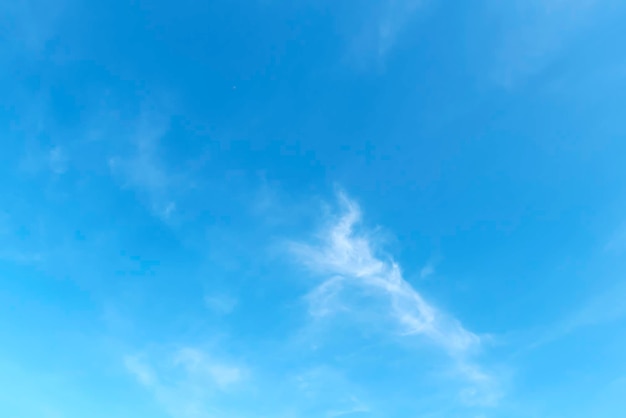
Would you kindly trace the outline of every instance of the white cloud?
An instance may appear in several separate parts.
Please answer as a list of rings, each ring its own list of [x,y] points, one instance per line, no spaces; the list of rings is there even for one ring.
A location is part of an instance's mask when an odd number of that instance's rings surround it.
[[[605,250],[611,252],[618,254],[622,253],[626,248],[626,223],[622,224],[615,232],[605,247]]]
[[[343,285],[343,277],[339,276],[327,280],[317,287],[306,296],[310,306],[310,314],[315,317],[322,317],[341,310],[349,310],[340,302],[339,294]]]
[[[21,159],[19,163],[20,170],[31,175],[37,175],[43,173],[47,174],[51,173],[55,175],[62,175],[68,170],[70,162],[69,154],[66,148],[59,145],[55,145],[47,149],[37,144],[30,143],[27,147],[25,155]]]
[[[217,314],[223,315],[227,315],[231,313],[236,309],[238,302],[235,298],[227,295],[219,294],[212,294],[204,297],[205,304],[210,310]]]
[[[219,388],[224,389],[237,383],[243,379],[244,372],[240,367],[214,362],[209,360],[204,352],[194,348],[183,348],[176,353],[174,359],[175,364],[184,367],[190,376],[198,377],[203,380],[208,379],[214,382]]]
[[[199,349],[191,347],[185,347],[167,355],[148,361],[149,357],[128,355],[124,359],[124,364],[129,373],[144,387],[152,393],[156,400],[172,418],[208,418],[219,417],[224,415],[220,410],[218,394],[232,390],[246,379],[247,373],[245,368],[213,359],[205,352]]]
[[[18,236],[15,229],[14,220],[6,213],[0,211],[0,260],[18,264],[31,265],[38,264],[44,262],[46,258],[46,254],[36,249],[29,248],[20,240],[15,240]]]
[[[134,151],[131,155],[125,158],[119,157],[115,157],[110,160],[110,166],[113,171],[123,175],[127,185],[139,187],[155,192],[170,186],[170,179],[157,155],[157,149],[161,138],[167,131],[169,123],[161,118],[151,118],[143,115],[135,131],[131,140],[133,145]]]
[[[155,215],[167,222],[175,213],[177,209],[175,197],[180,188],[184,177],[179,173],[172,172],[165,164],[160,155],[160,141],[169,129],[169,116],[166,112],[152,111],[144,111],[129,134],[128,142],[131,146],[131,152],[125,155],[116,155],[108,160],[110,172],[120,181],[122,187],[133,189],[137,191],[139,195],[146,199],[150,208]]]
[[[428,262],[420,271],[420,278],[425,279],[431,276],[435,273],[435,268],[434,263],[430,262]]]
[[[14,56],[22,57],[26,55],[39,56],[45,49],[56,33],[60,25],[63,14],[68,6],[67,1],[59,0],[53,3],[47,0],[25,0],[21,1],[10,1],[0,3],[0,25],[3,29],[4,38],[8,41],[8,45],[3,45],[8,53],[13,53]]]
[[[416,16],[426,0],[392,0],[375,2],[368,13],[368,18],[361,29],[352,34],[352,38],[348,47],[348,58],[357,62],[357,64],[369,66],[373,60],[376,65],[384,65],[385,58],[394,47],[402,33]]]
[[[378,26],[378,52],[379,56],[384,56],[392,48],[396,41],[397,36],[410,21],[424,0],[392,0],[383,2],[385,6],[383,14]]]
[[[169,178],[156,154],[158,145],[160,138],[167,132],[167,122],[154,120],[150,121],[144,118],[137,128],[132,139],[134,150],[132,155],[125,158],[119,157],[115,157],[110,160],[110,167],[114,172],[118,172],[124,176],[127,185],[140,187],[154,191],[164,188],[169,187]]]
[[[623,301],[626,299],[626,281],[619,280],[609,288],[600,293],[595,295],[587,300],[582,307],[573,312],[547,329],[540,337],[535,339],[526,349],[535,349],[544,345],[551,343],[583,329],[621,320],[626,316],[626,306]]]
[[[332,410],[327,413],[327,416],[331,418],[348,416],[365,414],[370,412],[370,408],[354,396],[349,399],[350,405],[344,409]]]
[[[50,170],[56,174],[61,174],[66,171],[69,160],[67,153],[60,146],[56,146],[50,150],[48,156],[48,161]]]
[[[400,267],[392,258],[376,256],[373,244],[366,234],[357,232],[362,217],[358,205],[344,195],[339,195],[344,210],[343,214],[326,229],[322,233],[320,242],[316,244],[297,243],[292,245],[292,249],[306,265],[314,271],[331,277],[311,292],[308,299],[312,304],[312,313],[327,313],[332,305],[327,302],[333,299],[343,283],[364,287],[389,300],[391,305],[390,315],[402,326],[404,334],[422,334],[451,353],[458,356],[480,345],[480,337],[464,328],[457,320],[443,313],[427,302],[403,277]]]
[[[353,382],[338,368],[319,365],[302,370],[295,376],[287,380],[290,388],[295,389],[292,396],[293,400],[299,400],[298,409],[302,416],[326,417],[330,418],[337,417],[362,416],[374,409],[364,399],[369,398],[369,394],[363,391],[361,387]]]
[[[434,275],[436,272],[437,267],[442,260],[442,256],[440,254],[436,254],[432,256],[422,268],[419,275],[421,279],[426,279]]]
[[[143,363],[139,357],[135,356],[128,356],[124,358],[124,362],[125,366],[130,373],[138,380],[138,382],[145,386],[150,387],[154,386],[157,382],[153,372],[150,367]]]
[[[43,254],[36,252],[31,252],[21,251],[13,249],[0,249],[0,260],[13,262],[13,263],[30,265],[35,264],[41,263],[45,258]]]
[[[478,366],[465,362],[461,362],[458,366],[458,372],[471,383],[462,389],[460,395],[461,400],[465,405],[483,407],[496,407],[503,395],[500,380],[482,370]]]
[[[502,395],[499,388],[498,379],[486,372],[470,359],[481,345],[481,337],[464,328],[458,320],[438,309],[430,303],[409,283],[403,277],[401,268],[391,257],[382,255],[376,249],[376,241],[364,231],[361,225],[361,211],[357,204],[341,193],[339,197],[342,209],[340,216],[333,218],[322,231],[316,243],[292,243],[291,248],[301,262],[314,272],[327,277],[307,295],[311,316],[318,317],[328,315],[338,311],[357,311],[359,307],[350,304],[347,298],[342,299],[341,293],[351,287],[360,288],[389,302],[389,311],[384,313],[398,324],[403,336],[418,335],[423,336],[449,354],[455,367],[454,374],[468,384],[461,393],[461,401],[466,404],[481,406],[494,406]]]
[[[555,59],[558,55],[585,27],[593,22],[605,9],[596,6],[606,3],[595,0],[578,0],[574,1],[552,0],[514,0],[514,1],[490,3],[502,24],[504,31],[498,37],[498,46],[496,50],[495,63],[492,74],[496,82],[506,87],[510,87],[530,76],[539,73]]]

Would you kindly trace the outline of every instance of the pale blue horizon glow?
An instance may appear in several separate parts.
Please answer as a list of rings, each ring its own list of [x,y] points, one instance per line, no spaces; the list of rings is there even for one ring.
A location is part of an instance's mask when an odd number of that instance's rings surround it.
[[[0,188],[0,416],[56,418],[337,418],[623,418],[626,414],[626,160],[626,60],[624,53],[626,5],[616,1],[483,1],[452,4],[437,0],[372,2],[146,1],[19,0],[0,5],[1,169]]]

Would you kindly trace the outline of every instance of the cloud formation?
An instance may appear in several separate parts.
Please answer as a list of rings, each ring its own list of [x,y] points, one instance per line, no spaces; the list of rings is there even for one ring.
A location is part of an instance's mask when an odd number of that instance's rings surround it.
[[[180,188],[180,174],[172,172],[168,169],[159,155],[161,138],[169,131],[169,115],[159,112],[143,112],[130,136],[129,142],[133,150],[125,156],[117,155],[109,159],[109,168],[113,176],[120,180],[122,187],[134,189],[141,195],[145,196],[151,209],[155,215],[165,221],[169,220],[176,210],[175,191]]]
[[[354,285],[366,288],[387,299],[391,306],[391,315],[402,328],[404,334],[422,335],[444,348],[452,355],[461,355],[480,345],[480,337],[464,328],[457,320],[442,312],[426,301],[421,294],[404,279],[400,267],[393,259],[380,257],[375,254],[374,246],[365,233],[360,233],[361,212],[357,204],[341,193],[340,198],[343,214],[322,233],[320,242],[314,244],[296,243],[291,246],[302,262],[312,270],[329,277],[312,291],[308,298],[311,303],[311,313],[315,315],[325,314],[340,307],[337,294],[346,285]]]
[[[498,379],[473,361],[473,356],[478,353],[482,343],[480,336],[464,328],[458,320],[429,303],[403,276],[400,266],[389,256],[381,255],[376,241],[363,229],[361,211],[358,205],[344,194],[339,193],[339,200],[342,211],[338,217],[334,217],[321,232],[317,241],[313,243],[292,243],[291,248],[301,262],[312,271],[326,278],[306,296],[310,308],[309,313],[314,317],[326,316],[340,311],[349,312],[359,309],[347,298],[342,298],[343,292],[352,289],[360,289],[389,303],[389,311],[382,313],[398,324],[402,337],[422,336],[449,355],[454,367],[453,375],[466,382],[460,393],[460,401],[468,406],[495,406],[502,395]]]
[[[221,315],[227,315],[233,312],[237,308],[238,302],[234,297],[228,295],[222,294],[211,294],[205,296],[204,300],[205,304],[213,313]]]
[[[389,53],[394,47],[402,33],[415,17],[425,0],[393,0],[391,1],[377,2],[373,7],[363,28],[354,36],[350,46],[349,55],[354,58],[362,64],[371,60],[380,65],[383,63]]]
[[[597,18],[599,14],[607,10],[598,6],[603,3],[593,0],[566,1],[556,0],[545,1],[539,0],[521,1],[517,0],[509,2],[496,2],[491,5],[503,24],[504,31],[498,37],[494,68],[492,73],[496,82],[504,86],[510,87],[527,78],[543,71],[571,42],[577,35]]]
[[[424,2],[421,0],[393,0],[384,2],[385,6],[384,12],[378,26],[378,53],[381,57],[387,54],[395,43],[398,35],[409,22],[420,6]]]
[[[124,364],[127,370],[141,385],[152,393],[158,403],[162,405],[169,415],[175,418],[209,418],[222,416],[216,396],[234,389],[246,379],[246,369],[240,366],[215,360],[202,350],[192,347],[183,347],[155,361],[149,361],[145,356],[133,355],[127,355],[124,359]]]

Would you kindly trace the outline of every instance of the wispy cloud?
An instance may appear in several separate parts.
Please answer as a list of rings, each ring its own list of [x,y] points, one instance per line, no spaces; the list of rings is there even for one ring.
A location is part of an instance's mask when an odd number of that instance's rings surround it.
[[[27,147],[26,154],[20,159],[19,168],[21,171],[30,175],[35,175],[43,173],[49,174],[60,175],[64,174],[69,168],[70,162],[70,156],[66,147],[56,145],[46,148],[38,144],[32,144]]]
[[[8,261],[19,264],[25,264],[29,265],[36,264],[42,262],[44,258],[43,254],[39,253],[33,253],[15,250],[8,250],[2,249],[0,252],[0,260]]]
[[[422,268],[420,271],[420,277],[421,279],[425,279],[430,277],[435,274],[437,265],[438,265],[441,260],[441,256],[435,256],[437,257],[432,257],[428,261]]]
[[[420,278],[424,279],[429,277],[433,275],[435,271],[435,269],[434,265],[430,262],[429,261],[420,271]]]
[[[378,25],[378,55],[383,58],[394,45],[397,38],[404,28],[411,20],[419,8],[424,2],[424,0],[393,0],[384,2],[384,6],[383,13]]]
[[[301,371],[295,378],[288,379],[294,389],[293,398],[299,400],[299,409],[303,416],[326,417],[330,418],[339,417],[357,417],[365,415],[374,410],[365,399],[368,395],[363,393],[362,389],[348,378],[337,368],[325,366],[315,366]]]
[[[402,33],[411,22],[427,0],[392,0],[376,2],[370,9],[369,17],[361,30],[357,30],[349,44],[348,57],[360,64],[371,64],[384,65],[385,58],[394,47]]]
[[[48,154],[48,161],[50,170],[56,174],[60,174],[64,173],[67,169],[69,158],[66,152],[61,146],[56,146],[50,150]]]
[[[143,362],[141,358],[137,356],[127,356],[124,360],[125,367],[137,380],[141,385],[148,387],[153,387],[158,383],[155,375],[153,371],[150,366]]]
[[[220,315],[227,315],[231,313],[236,309],[238,302],[234,297],[228,295],[220,294],[211,294],[205,296],[204,301],[206,306],[213,312]]]
[[[522,351],[529,349],[534,349],[553,342],[565,337],[573,333],[595,326],[620,320],[626,317],[626,306],[623,301],[626,299],[626,281],[620,280],[611,287],[592,297],[584,303],[582,307],[576,310],[551,326]]]
[[[222,416],[217,398],[218,394],[233,389],[247,378],[247,368],[230,363],[216,360],[202,350],[192,347],[186,347],[152,361],[145,356],[139,355],[129,355],[124,358],[124,363],[127,370],[139,383],[153,394],[157,402],[174,418],[210,418]]]
[[[343,285],[353,285],[365,287],[388,299],[391,303],[391,315],[402,327],[404,334],[419,334],[427,337],[453,354],[462,354],[480,345],[480,337],[464,328],[457,320],[445,314],[426,301],[403,277],[400,266],[390,257],[383,258],[376,255],[373,244],[365,233],[359,233],[358,228],[361,221],[361,213],[358,205],[341,193],[340,198],[344,213],[322,233],[320,242],[315,244],[299,243],[292,244],[292,249],[309,268],[330,277],[313,290],[309,296],[313,312],[327,311],[331,308],[328,301],[334,298]]]
[[[315,317],[322,317],[341,310],[348,310],[348,308],[343,305],[339,297],[339,294],[343,286],[344,277],[340,276],[336,276],[327,280],[317,287],[306,296],[310,307],[309,313]]]
[[[140,117],[128,139],[132,149],[127,155],[117,155],[109,159],[109,167],[113,175],[118,178],[123,187],[134,189],[147,200],[152,211],[160,218],[165,221],[169,220],[175,212],[177,207],[175,199],[176,191],[182,181],[179,174],[174,173],[169,170],[160,156],[160,142],[169,129],[169,115],[163,112],[151,111],[145,111]]]
[[[405,336],[418,335],[425,337],[450,355],[456,367],[456,373],[471,384],[461,395],[463,402],[486,406],[494,405],[501,396],[496,379],[471,361],[471,357],[481,345],[481,337],[464,328],[458,320],[438,309],[424,298],[403,276],[400,266],[391,257],[379,254],[375,240],[361,226],[361,212],[359,206],[344,194],[338,194],[342,211],[339,216],[332,218],[314,243],[292,243],[291,248],[301,262],[314,272],[327,278],[307,295],[307,299],[310,304],[310,313],[314,316],[328,315],[340,310],[351,311],[354,307],[341,298],[341,292],[349,287],[362,288],[389,302],[389,311],[385,313],[399,325],[400,334]]]
[[[29,245],[19,238],[18,230],[20,229],[19,225],[13,217],[6,213],[0,211],[0,261],[5,261],[18,264],[29,265],[35,265],[43,263],[46,258],[46,252],[41,250],[39,245]]]
[[[7,52],[19,57],[28,54],[36,56],[42,53],[58,29],[63,12],[67,7],[67,1],[55,1],[53,6],[48,0],[28,0],[26,1],[4,2],[0,5],[0,24],[3,28],[3,34],[9,42]],[[1,41],[0,45],[7,46]]]
[[[370,408],[361,401],[355,397],[350,397],[350,406],[344,409],[332,410],[327,413],[327,416],[331,418],[358,415],[365,414],[370,412]]]
[[[626,223],[625,223],[619,227],[611,237],[605,247],[606,251],[618,254],[622,253],[626,248]]]
[[[243,379],[244,375],[242,368],[218,362],[211,361],[204,352],[195,348],[182,348],[174,355],[174,364],[178,366],[182,366],[190,376],[197,377],[203,380],[207,379],[215,383],[220,389],[225,389],[239,382]]]
[[[546,1],[538,0],[524,1],[516,0],[508,2],[496,2],[492,4],[505,29],[499,38],[499,45],[496,50],[495,63],[493,74],[495,81],[507,87],[511,87],[520,81],[541,71],[555,59],[558,55],[579,32],[597,18],[599,13],[606,10],[597,6],[607,4],[596,0],[584,0],[570,1],[552,0]]]

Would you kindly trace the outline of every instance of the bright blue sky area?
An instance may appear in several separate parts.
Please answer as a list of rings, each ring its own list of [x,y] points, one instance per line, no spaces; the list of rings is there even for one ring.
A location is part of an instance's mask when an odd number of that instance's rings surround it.
[[[358,1],[138,1],[19,0],[0,5],[0,377],[0,415],[13,418],[151,417],[160,418],[374,418],[623,417],[626,410],[626,93],[626,6],[618,1],[480,1],[451,3],[437,0]]]

